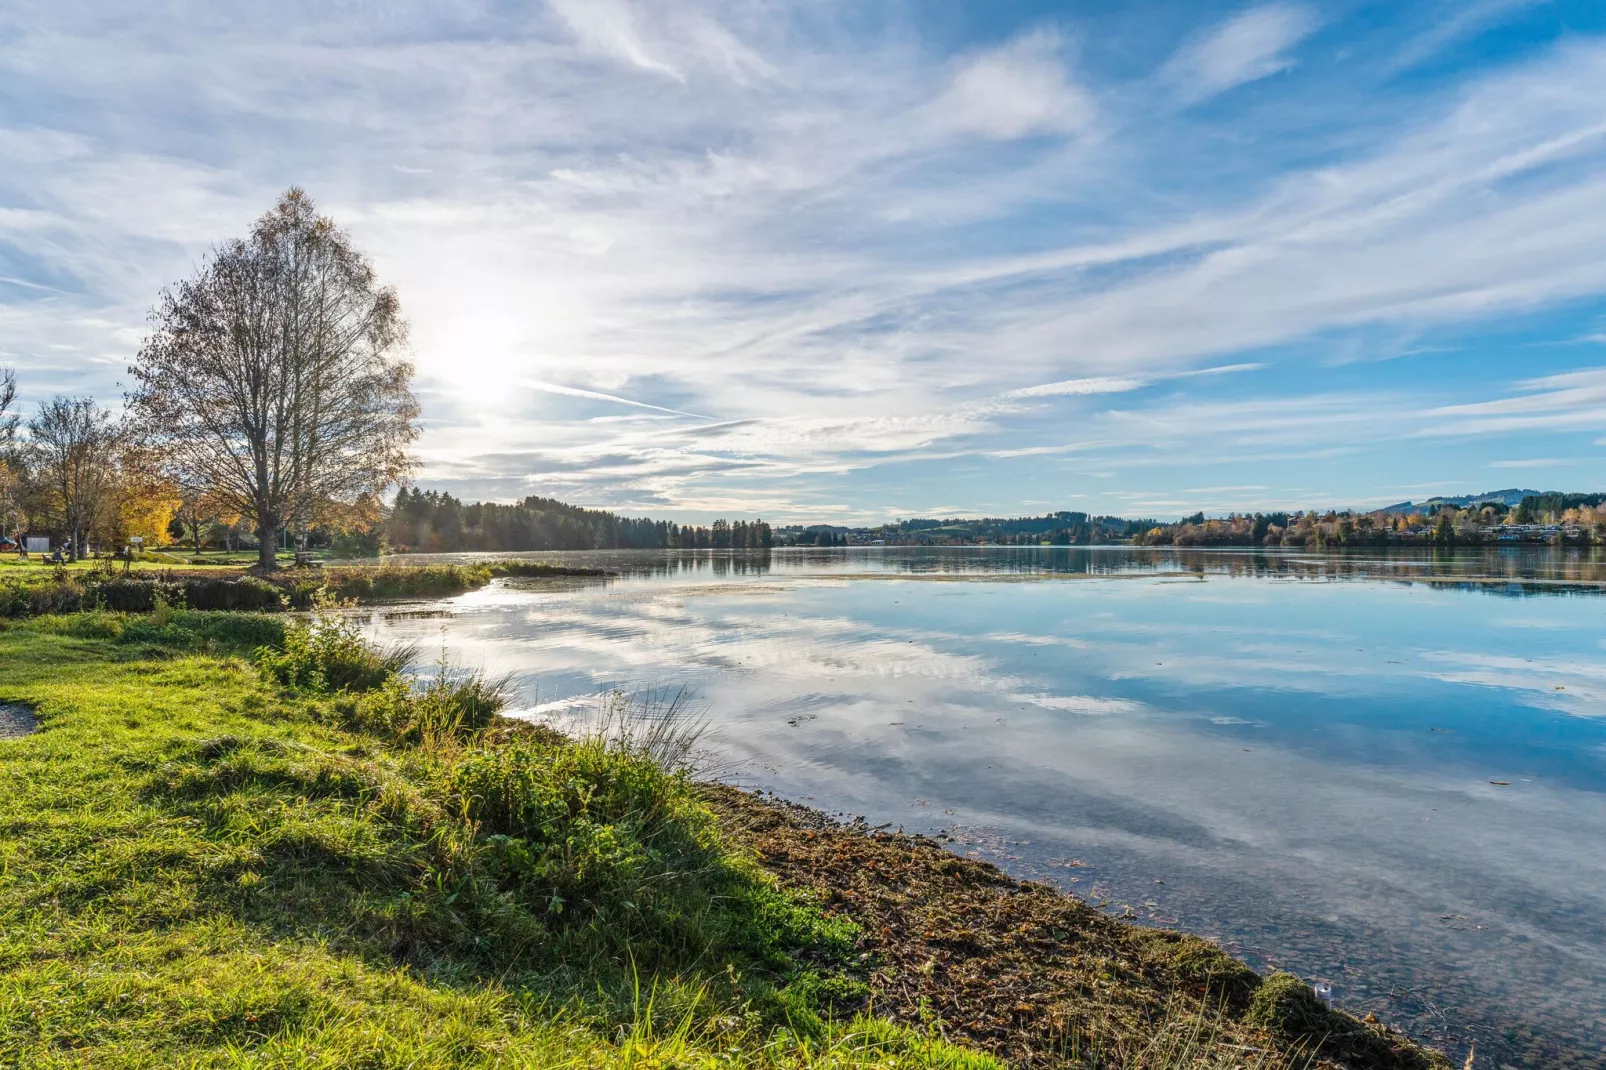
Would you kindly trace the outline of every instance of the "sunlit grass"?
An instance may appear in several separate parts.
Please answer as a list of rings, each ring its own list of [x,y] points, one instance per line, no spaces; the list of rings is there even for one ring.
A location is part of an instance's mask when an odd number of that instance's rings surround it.
[[[282,627],[278,619],[176,612],[164,621],[102,613],[0,625],[0,701],[30,704],[41,722],[37,733],[0,746],[0,1066],[631,1067],[996,1067],[994,1060],[873,1019],[833,1016],[832,994],[853,995],[853,980],[821,965],[851,942],[851,932],[779,889],[744,858],[730,853],[681,776],[597,739],[573,746],[549,734],[482,745],[475,725],[453,713],[443,734],[347,728],[340,694],[280,688],[245,653]],[[418,688],[411,701],[446,707],[445,683]],[[479,800],[496,784],[499,809]]]

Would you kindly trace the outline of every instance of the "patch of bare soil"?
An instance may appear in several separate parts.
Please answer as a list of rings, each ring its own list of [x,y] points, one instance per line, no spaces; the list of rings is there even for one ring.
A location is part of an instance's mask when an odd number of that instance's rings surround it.
[[[37,719],[32,709],[26,705],[0,703],[0,739],[24,736],[34,731],[37,727]]]
[[[862,929],[861,945],[875,1012],[914,1024],[925,1024],[1023,1067],[1129,1068],[1135,1070],[1244,1067],[1325,1070],[1442,1070],[1449,1062],[1380,1024],[1328,1010],[1304,983],[1284,973],[1263,978],[1203,938],[1124,923],[1046,885],[1014,880],[992,865],[956,856],[932,840],[837,824],[823,813],[720,785],[704,789],[728,836],[751,851],[784,885],[813,892],[829,913],[847,916]]]

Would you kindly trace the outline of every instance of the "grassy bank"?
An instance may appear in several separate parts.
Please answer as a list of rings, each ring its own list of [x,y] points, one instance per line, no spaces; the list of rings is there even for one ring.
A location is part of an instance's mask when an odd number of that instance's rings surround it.
[[[480,588],[499,577],[542,578],[609,575],[601,570],[519,561],[504,561],[470,565],[386,566],[382,565],[290,570],[263,577],[241,570],[153,568],[124,569],[113,562],[81,563],[82,567],[36,567],[0,573],[0,619],[86,611],[151,612],[159,605],[177,608],[263,612],[310,608],[322,599],[360,603],[449,596]]]
[[[0,704],[26,704],[40,728],[0,745],[0,1065],[339,1067],[933,1067],[992,1070],[1003,1065],[1142,1067],[1436,1066],[1399,1038],[1326,1011],[1291,977],[1263,981],[1201,940],[1135,931],[1074,902],[913,840],[872,835],[689,780],[662,739],[628,733],[578,740],[500,720],[497,684],[469,674],[410,685],[394,673],[403,655],[372,650],[334,620],[309,629],[285,617],[162,608],[151,614],[80,613],[0,623]]]
[[[33,735],[0,743],[0,1062],[20,1066],[912,1066],[992,1068],[989,1059],[872,1018],[854,1018],[863,987],[846,968],[856,932],[780,886],[726,841],[687,780],[624,745],[566,740],[549,733],[490,731],[496,689],[474,677],[414,689],[340,631],[286,633],[281,617],[171,612],[140,618],[100,614],[39,618],[0,629],[0,702],[32,706],[41,726]],[[247,653],[266,643],[275,649],[253,664]]]

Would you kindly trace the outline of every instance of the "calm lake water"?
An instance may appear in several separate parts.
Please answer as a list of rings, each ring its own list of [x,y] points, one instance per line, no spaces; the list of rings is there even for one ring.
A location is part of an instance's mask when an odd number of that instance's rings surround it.
[[[1459,1053],[1475,1040],[1479,1066],[1606,1066],[1606,556],[1558,549],[1354,556],[1117,548],[952,549],[527,555],[619,570],[609,581],[509,581],[454,599],[373,614],[376,635],[414,640],[460,664],[514,674],[525,715],[566,719],[607,690],[691,689],[711,717],[727,778],[823,808],[953,839],[954,846],[1142,920],[1210,935],[1258,968],[1281,967],[1333,985],[1338,1002]]]

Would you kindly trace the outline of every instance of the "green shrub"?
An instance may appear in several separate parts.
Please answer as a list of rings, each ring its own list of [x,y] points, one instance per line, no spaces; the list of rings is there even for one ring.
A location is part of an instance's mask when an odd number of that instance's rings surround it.
[[[790,996],[767,982],[749,993],[753,998],[763,992],[776,1021],[785,1018],[787,1002],[851,1001],[863,992],[825,985],[814,974],[797,972],[795,955],[806,950],[814,960],[844,960],[853,946],[856,931],[846,922],[832,920],[778,890],[755,869],[723,848],[712,813],[697,799],[685,774],[667,772],[647,757],[614,747],[598,737],[569,741],[553,736],[529,736],[467,752],[445,775],[458,808],[478,827],[486,863],[494,879],[562,936],[569,953],[631,960],[644,967],[679,969],[718,955],[733,955],[767,972]]]
[[[683,778],[666,773],[648,760],[613,751],[597,740],[560,744],[522,740],[469,753],[451,772],[451,786],[466,813],[485,834],[491,863],[501,881],[561,928],[590,928],[611,950],[619,951],[635,937],[678,933],[672,944],[693,943],[697,917],[707,909],[707,885],[720,861],[716,831],[710,814],[696,802]]]
[[[150,613],[160,604],[183,604],[183,590],[173,584],[128,577],[93,580],[85,591],[83,602],[85,608],[95,608],[124,613]]]
[[[285,608],[287,601],[286,593],[274,584],[253,576],[246,576],[236,579],[199,578],[186,580],[183,585],[183,602],[189,609],[206,610],[261,612],[277,611]]]
[[[322,579],[329,596],[339,601],[437,597],[453,594],[483,586],[491,581],[492,575],[487,567],[474,565],[429,565],[425,566],[394,566],[334,568],[324,570]]]
[[[0,617],[16,618],[97,610],[130,613],[151,613],[161,605],[202,610],[269,612],[284,609],[288,598],[277,585],[254,577],[198,577],[175,579],[97,571],[74,573],[63,570],[40,577],[0,582]]]
[[[491,561],[484,566],[492,577],[525,577],[534,578],[564,576],[600,576],[615,575],[606,570],[595,568],[584,568],[547,563],[516,560]]]
[[[414,653],[410,648],[399,648],[388,651],[377,650],[364,640],[356,623],[331,612],[321,613],[310,625],[286,628],[280,647],[264,646],[256,651],[255,660],[264,678],[279,685],[314,692],[363,692],[381,688],[411,661]]]
[[[85,584],[66,570],[57,570],[46,576],[17,580],[8,580],[0,584],[0,617],[17,618],[62,613],[75,613],[84,607]]]
[[[403,745],[439,745],[450,741],[463,742],[492,724],[506,704],[507,684],[502,680],[489,680],[479,673],[454,674],[444,669],[421,687],[395,675],[378,687],[360,694],[343,696],[334,705],[334,713],[343,727],[379,736]]]

